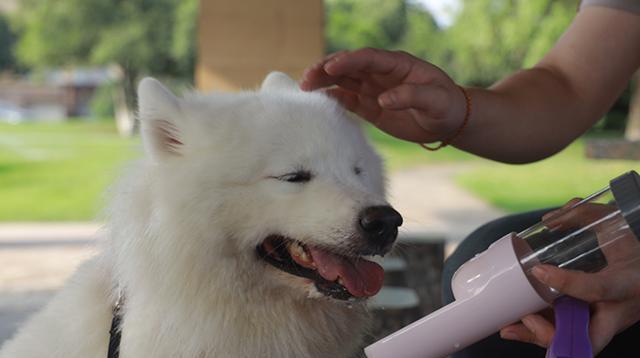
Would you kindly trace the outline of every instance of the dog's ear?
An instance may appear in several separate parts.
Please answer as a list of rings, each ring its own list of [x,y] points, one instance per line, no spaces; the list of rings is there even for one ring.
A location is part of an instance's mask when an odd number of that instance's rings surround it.
[[[261,87],[261,91],[278,90],[298,90],[298,84],[286,74],[281,72],[274,71],[274,72],[269,73],[263,81]]]
[[[138,87],[138,94],[139,114],[141,135],[147,154],[156,160],[161,160],[170,157],[180,155],[183,144],[180,129],[181,116],[178,98],[159,82],[155,79],[148,77],[142,80]]]

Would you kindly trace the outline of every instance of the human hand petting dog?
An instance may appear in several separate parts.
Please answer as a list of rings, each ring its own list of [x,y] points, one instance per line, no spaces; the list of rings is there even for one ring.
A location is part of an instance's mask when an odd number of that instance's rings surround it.
[[[538,280],[562,293],[589,302],[591,307],[591,315],[589,331],[594,354],[599,353],[611,340],[618,333],[629,327],[640,319],[640,261],[619,270],[594,273],[586,273],[562,269],[549,265],[540,265],[533,269],[532,273]],[[522,318],[521,322],[504,327],[500,332],[501,338],[531,343],[544,347],[550,346],[554,333],[554,325],[541,314],[532,314]]]
[[[401,139],[422,143],[439,141],[475,155],[506,163],[527,163],[540,160],[557,153],[595,124],[612,105],[638,67],[640,50],[640,25],[635,14],[623,11],[614,11],[597,6],[589,6],[580,10],[572,24],[554,47],[533,67],[513,73],[487,88],[466,88],[467,97],[448,75],[437,67],[406,53],[369,48],[340,52],[330,55],[306,70],[300,86],[304,91],[325,88],[347,108],[373,123],[382,130]],[[613,31],[626,41],[592,40]],[[612,66],[612,57],[617,61]]]
[[[382,130],[398,138],[414,142],[425,143],[450,140],[463,125],[468,108],[464,92],[453,81],[449,76],[437,67],[404,52],[366,48],[353,51],[343,51],[329,55],[305,71],[300,87],[308,91],[323,88],[349,110],[369,121]]]

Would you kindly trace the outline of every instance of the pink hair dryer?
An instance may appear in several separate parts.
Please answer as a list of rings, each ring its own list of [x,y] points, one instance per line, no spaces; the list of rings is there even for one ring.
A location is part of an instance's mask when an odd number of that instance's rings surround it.
[[[566,296],[560,297],[558,292],[536,281],[529,272],[537,264],[551,264],[562,268],[594,272],[605,270],[615,270],[640,258],[640,196],[640,178],[634,170],[612,180],[609,186],[580,201],[573,200],[556,212],[546,215],[541,222],[517,234],[512,233],[498,240],[486,250],[461,266],[452,278],[452,288],[456,301],[365,348],[367,358],[436,358],[445,357],[497,332],[504,326],[518,321],[522,317],[553,305],[555,310],[556,335],[547,353],[547,358],[580,358],[593,356],[588,335],[589,307],[586,303]]]

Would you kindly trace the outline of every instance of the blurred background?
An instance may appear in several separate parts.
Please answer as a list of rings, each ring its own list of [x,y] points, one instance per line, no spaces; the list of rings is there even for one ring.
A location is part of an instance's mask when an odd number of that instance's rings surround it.
[[[368,46],[407,51],[444,69],[461,85],[487,86],[511,72],[534,65],[562,33],[577,11],[578,1],[560,0],[255,0],[236,1],[210,0],[0,0],[0,343],[14,332],[17,325],[54,292],[80,262],[92,254],[106,190],[126,161],[140,154],[135,119],[135,85],[144,76],[156,76],[178,93],[192,89],[232,91],[256,87],[269,71],[281,70],[299,79],[304,68],[331,52]],[[640,93],[637,80],[630,84],[611,110],[585,136],[554,157],[534,164],[517,166],[486,161],[449,147],[434,153],[425,151],[415,144],[398,141],[368,126],[366,131],[385,159],[388,168],[391,201],[407,219],[403,235],[432,243],[430,251],[440,262],[466,234],[486,221],[505,214],[558,205],[571,198],[591,193],[622,172],[638,168],[640,149]],[[434,267],[429,292],[417,292],[420,300],[433,295],[423,312],[438,305],[438,267]],[[402,270],[408,263],[401,260],[391,265]]]

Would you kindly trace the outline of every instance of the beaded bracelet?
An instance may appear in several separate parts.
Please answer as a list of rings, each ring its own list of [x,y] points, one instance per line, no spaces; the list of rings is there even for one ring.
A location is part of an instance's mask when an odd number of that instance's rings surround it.
[[[417,143],[422,147],[427,150],[431,151],[435,151],[445,147],[458,137],[461,133],[466,127],[469,121],[470,116],[472,107],[472,103],[471,98],[466,89],[461,86],[457,86],[462,92],[465,98],[466,102],[466,111],[464,119],[461,125],[452,136],[446,139],[441,141],[436,147],[430,147],[423,143]]]

